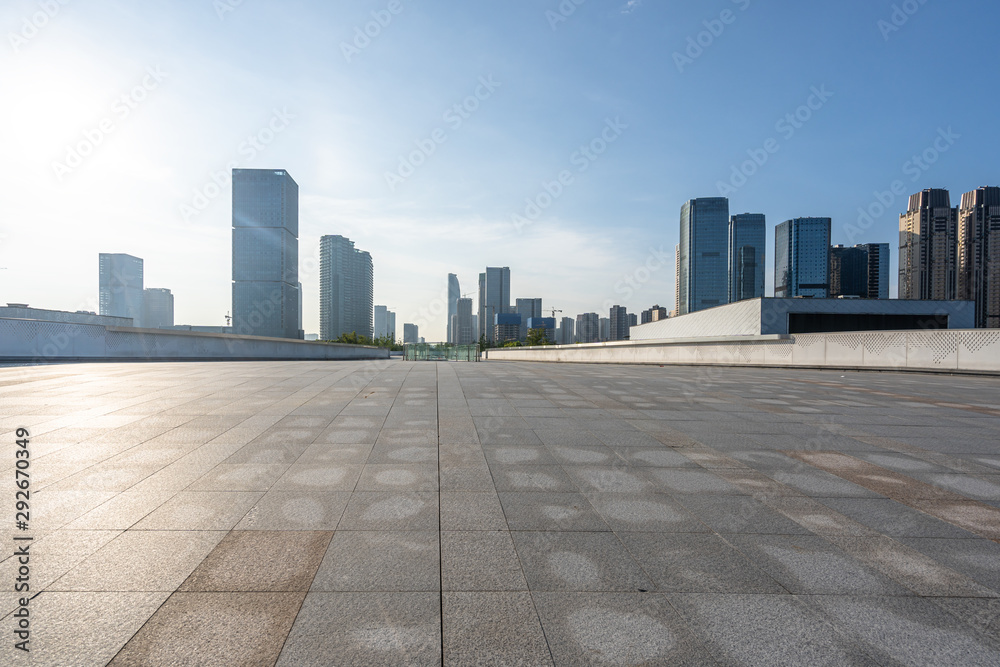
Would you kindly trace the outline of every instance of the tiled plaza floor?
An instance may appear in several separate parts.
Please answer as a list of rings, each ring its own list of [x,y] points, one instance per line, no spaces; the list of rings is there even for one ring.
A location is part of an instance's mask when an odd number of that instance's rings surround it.
[[[0,368],[0,501],[8,520],[0,530],[0,664],[6,665],[728,665],[1000,665],[1000,378],[747,369],[382,361],[366,362],[104,364]],[[30,654],[15,650],[15,537],[30,534]],[[15,432],[30,428],[31,517],[29,533],[14,529]]]

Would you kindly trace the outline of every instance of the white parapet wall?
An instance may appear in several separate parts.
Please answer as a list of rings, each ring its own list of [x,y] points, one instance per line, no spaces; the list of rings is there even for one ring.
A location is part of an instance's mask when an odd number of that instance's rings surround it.
[[[284,339],[165,330],[124,328],[98,325],[0,318],[0,360],[7,362],[43,363],[64,361],[173,360],[322,360],[387,359],[390,351],[373,347],[331,344]]]
[[[487,360],[586,363],[629,364],[753,366],[1000,373],[1000,330],[894,331],[685,339],[675,339],[660,341],[634,341],[562,346],[490,349],[483,354]]]

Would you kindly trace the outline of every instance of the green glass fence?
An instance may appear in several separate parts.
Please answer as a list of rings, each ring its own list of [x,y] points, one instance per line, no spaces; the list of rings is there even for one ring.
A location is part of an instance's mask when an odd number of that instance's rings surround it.
[[[411,343],[404,346],[404,358],[409,361],[451,361],[478,362],[480,358],[479,344],[463,345],[458,345],[442,343]]]

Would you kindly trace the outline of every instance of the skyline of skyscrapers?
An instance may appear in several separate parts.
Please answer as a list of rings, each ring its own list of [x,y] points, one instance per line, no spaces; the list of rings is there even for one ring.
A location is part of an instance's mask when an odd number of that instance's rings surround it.
[[[686,314],[728,303],[728,270],[729,199],[722,197],[691,199],[682,205],[680,219],[679,268],[679,314]]]
[[[355,248],[354,242],[340,235],[327,235],[320,238],[320,339],[325,340],[335,340],[344,334],[354,333],[372,339],[374,334],[373,319],[373,263],[370,253]]]
[[[900,298],[975,300],[977,326],[1000,326],[1000,243],[990,243],[1000,227],[1000,187],[982,187],[964,194],[960,206],[952,207],[948,189],[928,189],[911,196],[906,213],[900,214]],[[302,284],[296,280],[291,299],[266,299],[250,321],[239,310],[239,291],[250,283],[260,287],[276,272],[283,289],[290,285],[289,278],[297,278],[297,240],[298,186],[288,173],[282,170],[233,170],[233,312],[238,324],[259,326],[251,335],[275,335],[259,329],[278,322],[287,331],[288,314],[295,314],[295,337],[302,335]],[[863,243],[850,247],[828,246],[826,277],[815,260],[811,279],[807,259],[816,260],[822,256],[821,239],[833,224],[829,218],[795,218],[775,227],[775,296],[889,298],[889,243]],[[681,209],[681,236],[685,243],[676,245],[678,301],[686,301],[689,308],[704,304],[704,294],[699,295],[699,267],[720,258],[709,244],[722,212],[729,212],[727,197],[689,199]],[[762,280],[767,251],[760,238],[767,228],[765,215],[745,213],[728,217],[726,254],[727,300],[740,300],[763,295]],[[473,333],[484,330],[487,340],[495,329],[497,314],[519,313],[521,323],[520,340],[526,338],[529,319],[543,316],[541,298],[519,299],[510,307],[510,267],[489,267],[480,276],[480,308],[472,313]],[[173,326],[170,306],[146,307],[147,292],[172,301],[170,289],[142,290],[142,310],[130,317],[137,326]],[[453,342],[460,284],[456,273],[449,273],[446,338]],[[808,253],[802,235],[809,222],[827,229],[811,232]],[[598,337],[613,339],[619,335],[608,320]],[[111,299],[106,284],[102,287],[102,309],[107,310]],[[642,312],[642,324],[653,320],[652,309]],[[141,264],[141,259],[128,255],[119,256]],[[382,329],[375,324],[372,335],[380,336]],[[162,317],[152,317],[153,310],[168,313]],[[561,340],[562,325],[555,327]],[[707,278],[700,286],[711,285]]]
[[[766,246],[766,217],[762,214],[736,214],[730,218],[728,242],[729,290],[728,297],[730,303],[765,296]]]
[[[105,316],[133,318],[133,326],[139,328],[143,327],[144,307],[144,267],[142,258],[122,253],[99,253],[99,314]]]
[[[775,298],[809,297],[816,298],[829,298],[829,262],[832,219],[819,217],[815,218],[795,218],[779,224],[775,229]]]
[[[298,185],[285,170],[232,169],[232,313],[234,330],[237,334],[286,338],[303,338],[299,328],[298,233]]]

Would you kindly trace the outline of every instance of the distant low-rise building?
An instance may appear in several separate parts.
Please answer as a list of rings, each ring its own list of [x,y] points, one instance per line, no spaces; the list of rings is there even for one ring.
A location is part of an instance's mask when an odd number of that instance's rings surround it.
[[[0,306],[0,319],[21,319],[73,324],[89,324],[116,327],[134,327],[134,322],[131,318],[100,315],[92,312],[82,311],[73,312],[35,308],[22,303],[9,303],[4,307]]]

